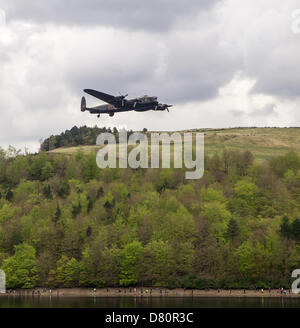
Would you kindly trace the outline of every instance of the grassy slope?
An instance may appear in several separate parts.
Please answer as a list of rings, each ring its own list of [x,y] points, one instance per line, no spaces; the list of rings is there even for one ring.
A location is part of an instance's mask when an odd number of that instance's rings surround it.
[[[205,132],[205,151],[207,155],[211,155],[215,153],[220,152],[225,148],[235,150],[249,150],[254,154],[256,161],[261,162],[271,157],[286,153],[289,150],[294,150],[300,153],[300,128],[250,128],[236,129],[220,129],[219,130],[207,129],[198,130],[197,132]],[[86,153],[99,149],[99,146],[82,146],[80,147],[59,148],[50,152],[55,153],[73,154],[80,148]]]

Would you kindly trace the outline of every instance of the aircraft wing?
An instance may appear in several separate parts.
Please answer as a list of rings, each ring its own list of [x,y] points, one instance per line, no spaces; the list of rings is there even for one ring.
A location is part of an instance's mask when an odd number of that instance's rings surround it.
[[[92,114],[108,114],[122,112],[128,112],[134,110],[132,109],[128,109],[118,108],[106,110],[101,108],[101,106],[97,106],[97,107],[90,108],[89,111]]]
[[[105,102],[110,104],[114,104],[115,100],[115,97],[111,95],[94,90],[90,89],[85,89],[84,92],[101,100]]]

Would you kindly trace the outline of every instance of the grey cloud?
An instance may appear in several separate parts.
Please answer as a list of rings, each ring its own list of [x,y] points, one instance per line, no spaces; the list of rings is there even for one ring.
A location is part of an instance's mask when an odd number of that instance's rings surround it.
[[[273,116],[277,116],[277,112],[275,111],[276,105],[274,104],[267,104],[261,109],[256,109],[252,111],[249,115],[253,117],[264,117]]]
[[[245,47],[245,61],[244,70],[247,75],[255,78],[257,82],[251,93],[263,93],[287,99],[296,98],[300,96],[300,73],[299,75],[300,64],[299,60],[300,56],[300,35],[293,34],[291,30],[292,19],[291,15],[294,9],[299,7],[299,1],[295,0],[288,0],[285,2],[278,3],[274,6],[269,5],[256,17],[251,18],[251,28],[247,32]]]
[[[186,0],[153,0],[149,1],[133,0],[126,1],[122,0],[89,0],[85,1],[73,0],[64,1],[58,0],[45,0],[41,1],[31,0],[1,0],[0,7],[6,10],[8,20],[29,20],[37,22],[49,22],[67,25],[101,25],[133,29],[156,30],[166,30],[172,26],[179,18],[188,16],[192,18],[200,11],[209,8],[215,4],[217,0],[188,0],[188,4]]]
[[[274,95],[284,98],[288,98],[299,97],[300,93],[300,76],[299,72],[300,66],[298,58],[300,58],[300,38],[292,45],[287,42],[284,46],[279,44],[273,45],[271,49],[266,46],[260,45],[250,50],[249,53],[252,57],[246,68],[249,75],[257,77],[257,82],[252,91],[252,93],[262,93]],[[262,49],[258,50],[258,47],[262,47]],[[257,53],[259,50],[260,55]]]
[[[70,33],[64,37],[69,41],[77,37],[78,41],[73,43],[70,47],[66,46],[64,51],[69,60],[65,60],[65,64],[63,68],[65,83],[75,92],[87,88],[101,89],[106,92],[116,93],[121,92],[130,93],[134,92],[136,96],[146,93],[150,93],[175,103],[182,103],[209,99],[217,95],[219,88],[229,82],[242,64],[242,55],[234,49],[224,49],[220,44],[219,37],[208,27],[203,30],[187,30],[179,34],[164,36],[134,33],[129,35],[119,32],[109,33],[107,37],[102,30],[88,32],[84,41],[85,32],[78,32]]]
[[[235,118],[239,118],[245,116],[245,112],[241,111],[243,110],[234,109],[232,110],[230,110],[229,113],[233,115],[231,116],[237,117]]]
[[[253,125],[255,121],[268,126],[267,122],[290,122],[299,118],[297,111],[283,113],[280,106],[275,108],[275,100],[263,108],[243,113],[234,101],[223,110],[221,104],[213,108],[205,101],[219,98],[218,89],[231,81],[237,71],[243,71],[243,78],[254,78],[257,82],[251,93],[263,93],[286,98],[296,104],[299,93],[299,76],[300,38],[275,25],[270,31],[265,31],[265,21],[258,16],[265,13],[265,8],[260,8],[261,2],[243,1],[257,10],[248,20],[248,10],[244,11],[245,19],[233,11],[241,0],[228,0],[221,2],[228,6],[226,14],[211,7],[216,1],[163,1],[58,1],[0,0],[0,8],[6,8],[9,28],[14,35],[14,41],[0,46],[0,82],[4,91],[0,95],[1,108],[3,112],[0,124],[0,143],[33,142],[76,125],[126,125],[130,128],[169,129],[208,127],[221,127],[235,125]],[[160,101],[175,104],[170,113],[132,113],[116,115],[112,118],[103,117],[99,120],[78,110],[83,88],[93,88],[113,94],[120,92],[135,96],[147,94],[158,96]],[[275,14],[275,18],[281,15],[279,0],[268,3],[279,9],[280,15]],[[96,99],[88,96],[88,105],[99,104]],[[54,24],[22,24],[27,20]]]

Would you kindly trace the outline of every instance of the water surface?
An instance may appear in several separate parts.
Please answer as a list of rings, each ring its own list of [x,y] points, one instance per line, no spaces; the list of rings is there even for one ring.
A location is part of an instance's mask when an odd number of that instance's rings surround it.
[[[257,297],[253,298],[249,297],[171,297],[86,297],[60,297],[16,296],[0,296],[0,308],[300,308],[300,298],[291,298],[285,297],[279,298]]]

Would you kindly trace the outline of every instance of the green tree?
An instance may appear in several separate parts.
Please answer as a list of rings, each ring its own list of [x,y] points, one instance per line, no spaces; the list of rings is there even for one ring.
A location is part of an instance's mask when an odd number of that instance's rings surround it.
[[[285,172],[290,169],[295,170],[299,169],[300,165],[300,156],[294,151],[289,151],[288,153],[282,156],[279,156],[274,158],[270,160],[270,164],[271,170],[275,172],[279,177],[283,177]]]
[[[94,203],[93,205],[93,201],[89,195],[87,198],[88,203],[87,208],[87,213],[90,213],[92,211]]]
[[[282,219],[282,222],[280,226],[280,234],[284,237],[288,239],[290,238],[292,233],[290,224],[289,219],[290,218],[286,215],[284,215]]]
[[[6,197],[5,195],[6,200],[11,201],[13,200],[14,194],[11,189],[8,189],[6,193]]]
[[[139,270],[139,266],[143,251],[143,247],[140,242],[136,241],[126,245],[121,252],[120,275],[120,285],[127,286],[136,284],[138,281]]]
[[[45,197],[45,198],[49,199],[53,199],[52,191],[50,186],[49,184],[43,187],[43,193]]]
[[[173,249],[168,241],[164,241],[160,240],[158,241],[154,240],[145,246],[144,257],[142,263],[142,275],[145,281],[147,281],[152,285],[161,286],[165,286],[169,278],[174,274],[175,260]]]
[[[235,219],[231,218],[231,219],[228,224],[226,234],[226,238],[230,240],[231,240],[238,236],[240,232],[239,227]]]
[[[17,208],[12,205],[13,204],[7,203],[9,204],[4,204],[0,210],[0,224],[9,220],[13,219],[14,217],[17,213]]]
[[[237,213],[244,216],[251,215],[255,214],[256,210],[256,204],[258,188],[254,182],[247,178],[244,179],[237,182],[234,188],[235,194],[235,196],[231,203],[232,206]]]
[[[81,264],[75,258],[71,258],[70,260],[65,256],[63,255],[59,261],[57,263],[57,277],[58,281],[62,286],[69,287],[76,287],[80,284],[79,283],[81,268]]]
[[[81,213],[82,207],[80,201],[73,203],[72,208],[72,217],[74,218],[79,214]]]
[[[89,237],[90,237],[92,233],[92,229],[89,225],[86,231],[86,236]]]
[[[246,241],[238,247],[235,252],[236,257],[237,256],[239,263],[239,268],[241,273],[246,277],[251,275],[253,268],[254,253],[253,248],[250,242]]]
[[[59,186],[57,188],[57,192],[58,196],[62,198],[66,198],[70,193],[70,186],[68,182],[64,180],[59,182]]]
[[[78,262],[74,257],[67,262],[65,267],[64,270],[64,285],[67,287],[72,287],[77,286],[79,285],[79,281],[81,269],[80,262]]]
[[[54,169],[51,163],[51,162],[48,161],[42,168],[41,173],[41,180],[43,181],[47,180],[52,177],[54,176]]]
[[[103,250],[102,255],[102,260],[101,264],[102,268],[101,272],[101,276],[107,286],[114,286],[118,284],[119,284],[120,270],[120,249],[114,246],[115,247],[107,248],[107,247]]]
[[[96,198],[96,199],[100,199],[98,198],[103,197],[104,193],[103,187],[101,185],[97,191]]]
[[[15,252],[14,255],[3,261],[2,269],[6,274],[6,283],[8,288],[29,288],[34,287],[38,277],[37,275],[36,258],[36,252],[34,248],[25,242],[21,244],[14,247]]]
[[[99,174],[99,169],[96,162],[96,155],[93,153],[88,154],[85,161],[84,171],[84,175],[87,182],[88,182],[93,179],[97,179],[97,178]]]
[[[291,232],[295,240],[300,241],[300,220],[298,219],[296,219],[292,222],[291,227]]]
[[[61,216],[61,210],[59,204],[57,203],[56,211],[54,216],[53,221],[55,224],[56,225],[59,220]]]

